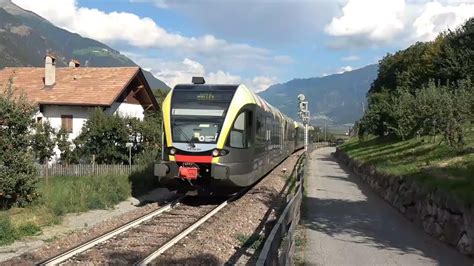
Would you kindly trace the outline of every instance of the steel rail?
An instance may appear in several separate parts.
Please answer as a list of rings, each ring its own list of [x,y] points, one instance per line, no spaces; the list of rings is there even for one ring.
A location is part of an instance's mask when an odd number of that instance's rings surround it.
[[[140,261],[134,264],[135,265],[140,266],[147,265],[178,242],[196,229],[217,213],[227,205],[234,197],[225,201],[213,209],[204,216],[171,239]]]
[[[50,258],[37,264],[38,265],[56,265],[61,263],[69,259],[74,256],[83,252],[95,246],[96,245],[106,241],[126,231],[163,213],[170,210],[179,205],[181,201],[186,196],[183,196],[168,204],[157,210],[151,212],[142,216],[123,225],[92,239],[81,244],[60,254]]]

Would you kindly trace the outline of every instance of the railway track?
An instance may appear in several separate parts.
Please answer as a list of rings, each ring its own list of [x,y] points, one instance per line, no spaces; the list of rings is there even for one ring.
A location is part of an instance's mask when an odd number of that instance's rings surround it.
[[[224,199],[203,200],[198,198],[184,196],[165,206],[106,233],[98,237],[88,241],[69,250],[39,263],[39,265],[56,265],[61,264],[65,265],[74,264],[124,264],[145,265],[149,263],[182,239],[195,230],[225,207],[228,203],[243,194],[240,193],[235,196],[230,198]]]

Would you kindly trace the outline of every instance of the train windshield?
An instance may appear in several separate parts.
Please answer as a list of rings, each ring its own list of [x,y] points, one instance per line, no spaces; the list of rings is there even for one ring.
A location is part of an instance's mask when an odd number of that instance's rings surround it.
[[[193,145],[196,143],[216,143],[219,135],[229,106],[235,91],[236,90],[219,90],[175,89],[173,93],[172,104],[172,111],[171,116],[173,141],[189,143]]]

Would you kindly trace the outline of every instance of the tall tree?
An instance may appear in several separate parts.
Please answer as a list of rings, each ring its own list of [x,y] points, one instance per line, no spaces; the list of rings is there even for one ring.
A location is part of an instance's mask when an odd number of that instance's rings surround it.
[[[0,207],[7,207],[14,203],[22,205],[32,200],[35,196],[36,182],[37,182],[36,169],[34,165],[34,158],[30,148],[31,139],[30,132],[32,125],[32,118],[37,109],[30,105],[24,96],[16,96],[11,80],[0,93],[0,185]]]

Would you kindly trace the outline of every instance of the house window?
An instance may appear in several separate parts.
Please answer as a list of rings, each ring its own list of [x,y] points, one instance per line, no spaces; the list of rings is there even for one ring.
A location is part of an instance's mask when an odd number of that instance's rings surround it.
[[[65,130],[68,133],[72,133],[73,131],[73,116],[71,115],[61,115],[61,129]]]

